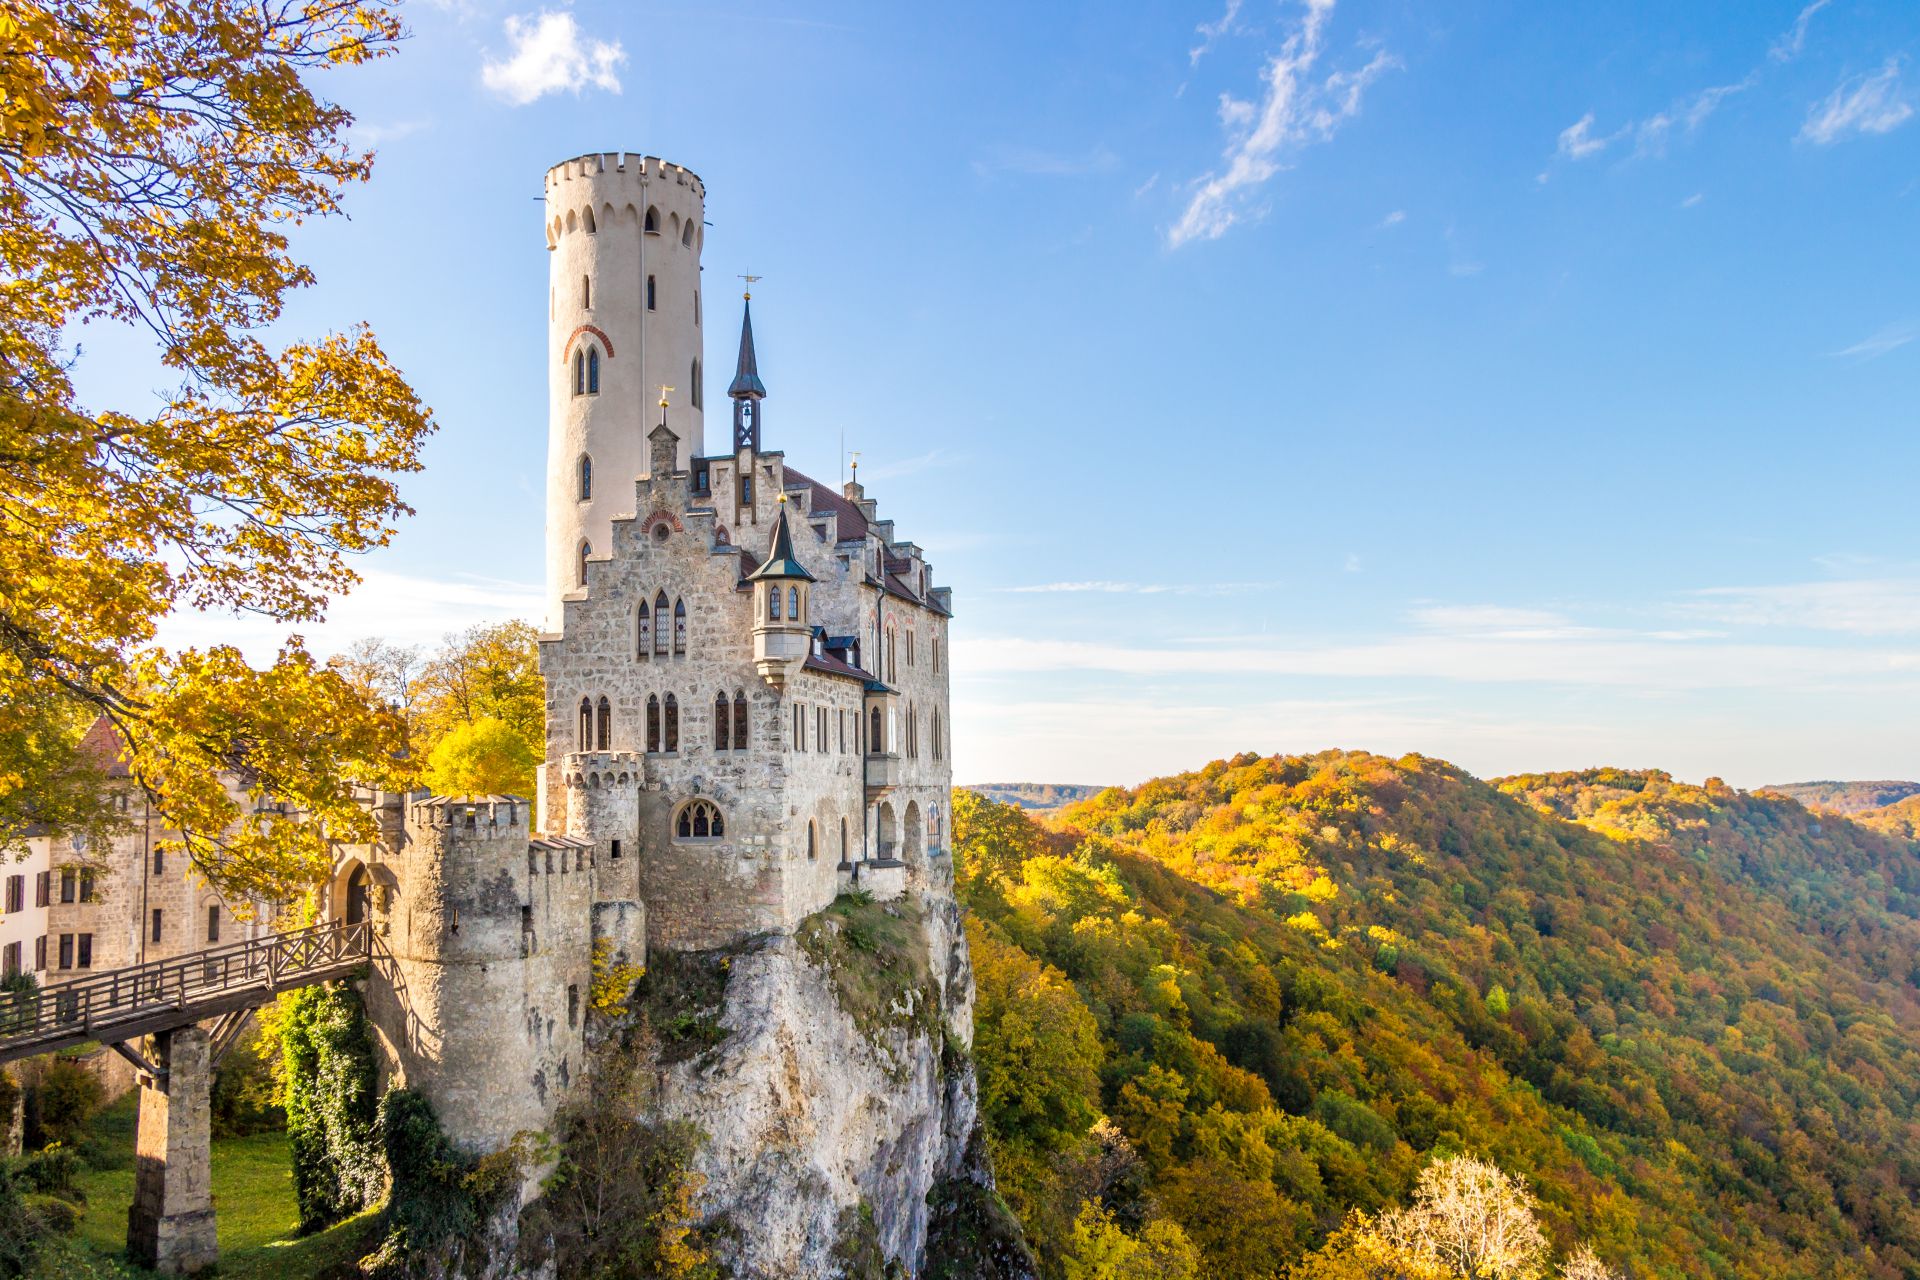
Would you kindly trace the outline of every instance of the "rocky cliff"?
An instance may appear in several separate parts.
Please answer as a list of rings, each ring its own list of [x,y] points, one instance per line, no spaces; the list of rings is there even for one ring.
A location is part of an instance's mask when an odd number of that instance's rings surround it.
[[[698,1202],[723,1261],[737,1277],[1030,1276],[1031,1262],[996,1197],[980,1140],[971,1049],[974,986],[948,861],[935,857],[923,882],[892,903],[848,895],[789,935],[768,936],[723,953],[658,959],[660,964],[706,967],[716,1004],[669,1014],[668,1027],[685,1033],[664,1045],[656,1064],[654,1105],[662,1118],[689,1121],[705,1135],[695,1165],[705,1181]]]

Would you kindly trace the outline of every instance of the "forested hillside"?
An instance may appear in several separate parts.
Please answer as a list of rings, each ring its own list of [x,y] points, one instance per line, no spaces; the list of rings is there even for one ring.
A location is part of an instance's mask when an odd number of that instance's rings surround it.
[[[1330,753],[1306,758],[1241,757],[1130,790],[1108,790],[1046,821],[972,795],[956,795],[956,867],[970,905],[980,1000],[976,1052],[1002,1186],[1055,1276],[1109,1275],[1084,1260],[1120,1245],[1165,1261],[1124,1275],[1184,1275],[1181,1248],[1198,1249],[1203,1276],[1362,1275],[1314,1252],[1345,1217],[1402,1204],[1432,1156],[1471,1151],[1530,1181],[1556,1251],[1590,1240],[1600,1259],[1630,1277],[1896,1277],[1920,1275],[1920,1126],[1920,847],[1782,797],[1679,784],[1662,774],[1603,770],[1480,782],[1437,760]]]
[[[1882,781],[1821,781],[1773,785],[1763,790],[1787,796],[1810,808],[1852,815],[1891,805],[1920,794],[1920,782],[1886,780]]]
[[[966,789],[1003,803],[1012,804],[1030,811],[1042,812],[1054,810],[1097,794],[1102,787],[1075,784],[990,783],[969,785]]]

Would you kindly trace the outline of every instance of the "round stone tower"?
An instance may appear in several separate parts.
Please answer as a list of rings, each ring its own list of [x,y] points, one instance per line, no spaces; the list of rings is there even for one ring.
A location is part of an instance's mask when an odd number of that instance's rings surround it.
[[[550,433],[547,509],[547,630],[559,630],[561,597],[583,586],[582,560],[610,554],[612,519],[634,514],[635,480],[648,467],[648,434],[660,421],[661,386],[669,387],[666,423],[678,435],[677,468],[704,453],[702,311],[699,264],[704,235],[704,186],[694,173],[656,158],[609,152],[584,156],[556,165],[546,175],[546,235],[550,253],[549,347]]]

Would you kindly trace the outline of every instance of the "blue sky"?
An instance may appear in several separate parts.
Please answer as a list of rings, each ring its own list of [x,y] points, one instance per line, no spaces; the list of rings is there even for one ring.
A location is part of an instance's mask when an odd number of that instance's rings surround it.
[[[384,64],[323,80],[380,156],[372,182],[297,243],[322,280],[289,310],[288,330],[308,333],[368,319],[442,424],[408,496],[419,511],[312,642],[324,650],[370,632],[421,642],[478,618],[538,612],[546,422],[541,181],[550,163],[595,150],[646,151],[690,166],[708,186],[707,280],[716,320],[737,273],[752,270],[770,446],[823,480],[838,475],[842,432],[872,492],[956,592],[954,754],[960,780],[1135,781],[1234,752],[1356,747],[1444,756],[1479,774],[1617,763],[1736,782],[1920,775],[1920,61],[1920,5],[1881,0],[1695,5],[1316,3],[837,5],[586,3],[550,8],[471,0],[408,6],[413,38]],[[82,371],[95,401],[129,405],[155,385],[125,338],[92,333]],[[187,619],[174,638],[266,640],[251,624]],[[730,317],[707,358],[724,382]]]

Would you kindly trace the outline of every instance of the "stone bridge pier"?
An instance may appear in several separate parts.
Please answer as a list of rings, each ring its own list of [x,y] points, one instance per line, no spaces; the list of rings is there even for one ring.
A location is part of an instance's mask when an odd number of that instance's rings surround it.
[[[164,1275],[191,1275],[213,1265],[217,1259],[215,1216],[210,1183],[210,1091],[213,1067],[209,1032],[191,1025],[153,1035],[151,1060],[158,1071],[141,1079],[137,1137],[135,1193],[128,1220],[128,1251],[134,1263]]]

